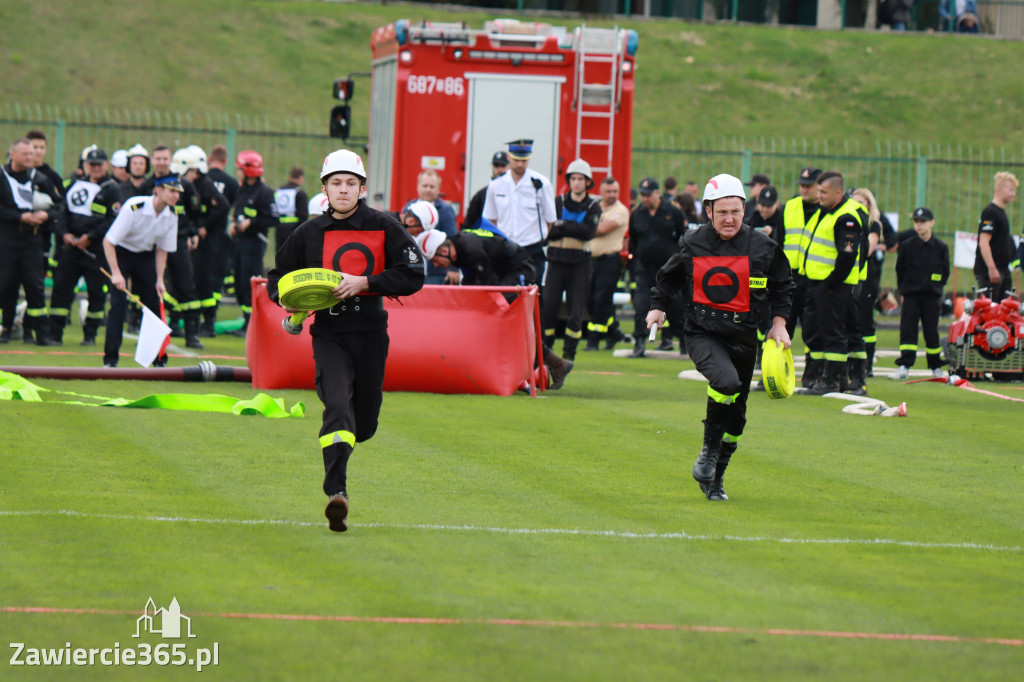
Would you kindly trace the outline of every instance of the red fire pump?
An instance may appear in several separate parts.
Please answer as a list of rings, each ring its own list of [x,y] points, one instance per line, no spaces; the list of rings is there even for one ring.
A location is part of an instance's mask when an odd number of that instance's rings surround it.
[[[1024,380],[1024,308],[1015,292],[1009,292],[1001,302],[996,303],[989,298],[987,289],[980,289],[975,300],[964,300],[963,315],[951,325],[948,338],[947,355],[951,372],[965,378],[979,378],[990,372],[996,380]]]

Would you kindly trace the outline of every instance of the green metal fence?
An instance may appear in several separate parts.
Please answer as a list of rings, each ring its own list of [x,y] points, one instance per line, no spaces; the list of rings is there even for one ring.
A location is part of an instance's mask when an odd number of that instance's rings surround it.
[[[697,139],[671,133],[635,134],[632,154],[632,180],[634,184],[647,175],[662,179],[672,174],[681,182],[694,179],[702,188],[705,179],[725,171],[747,179],[751,173],[767,173],[785,198],[794,193],[800,168],[810,165],[843,172],[849,186],[866,186],[876,194],[883,210],[902,216],[901,225],[916,206],[927,205],[937,214],[937,233],[946,239],[956,230],[975,231],[980,211],[992,198],[992,174],[1005,169],[1024,179],[1024,149],[925,145],[900,141],[876,141],[870,148],[848,142],[775,138],[746,139],[741,137]],[[273,120],[265,117],[210,115],[190,113],[133,112],[10,105],[0,108],[0,144],[6,145],[35,127],[44,131],[49,139],[49,163],[65,177],[76,167],[81,150],[95,143],[109,152],[139,143],[150,149],[163,142],[173,149],[196,143],[208,151],[214,144],[226,144],[231,159],[241,149],[255,149],[264,156],[267,183],[276,186],[284,183],[292,166],[307,169],[306,191],[312,195],[319,191],[316,177],[324,156],[340,144],[326,135],[326,121],[316,118]],[[1023,212],[1012,204],[1008,212],[1014,232],[1019,234]]]
[[[956,230],[976,232],[980,211],[992,200],[993,176],[998,171],[1011,171],[1024,180],[1024,149],[1011,150],[1004,147],[979,148],[966,145],[953,146],[877,141],[869,148],[847,142],[770,138],[716,138],[695,143],[691,138],[666,133],[634,135],[632,170],[634,183],[649,175],[661,179],[672,175],[682,184],[693,179],[703,188],[704,180],[718,173],[728,172],[747,180],[751,173],[763,173],[769,176],[785,198],[796,194],[799,170],[807,165],[842,172],[848,187],[865,186],[875,194],[883,211],[898,214],[901,227],[909,227],[909,214],[917,206],[926,205],[936,213],[936,234],[949,241]],[[1020,235],[1022,212],[1015,202],[1007,209],[1013,232]]]
[[[94,143],[111,154],[117,149],[127,149],[139,142],[151,152],[154,146],[164,143],[173,150],[196,143],[208,152],[215,144],[225,144],[230,160],[228,172],[233,172],[235,153],[245,149],[254,149],[263,155],[266,172],[265,180],[274,187],[286,183],[291,168],[300,167],[306,170],[306,190],[311,196],[319,191],[317,176],[325,155],[340,145],[327,135],[326,119],[296,118],[273,119],[257,116],[148,111],[129,111],[9,104],[0,109],[0,143],[6,149],[10,142],[33,129],[42,130],[48,137],[47,162],[65,178],[77,167],[82,149]]]

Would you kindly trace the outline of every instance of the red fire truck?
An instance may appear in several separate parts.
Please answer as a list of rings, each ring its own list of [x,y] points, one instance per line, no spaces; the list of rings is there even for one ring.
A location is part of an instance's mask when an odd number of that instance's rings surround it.
[[[635,57],[639,37],[632,30],[579,27],[571,31],[562,27],[509,20],[488,21],[482,30],[466,28],[465,24],[424,23],[415,26],[403,19],[377,29],[370,38],[373,55],[368,164],[368,203],[379,210],[399,210],[416,195],[417,174],[430,167],[442,177],[442,193],[460,216],[472,195],[490,181],[491,157],[509,141],[526,137],[534,140],[531,168],[549,177],[559,191],[565,191],[564,169],[577,157],[591,164],[597,184],[609,173],[618,179],[623,190],[629,187]],[[335,87],[336,95],[344,99],[346,87]]]

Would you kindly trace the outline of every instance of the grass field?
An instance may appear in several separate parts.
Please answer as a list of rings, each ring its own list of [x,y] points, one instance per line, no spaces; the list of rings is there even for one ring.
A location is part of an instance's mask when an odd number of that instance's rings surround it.
[[[286,419],[0,401],[4,432],[0,472],[0,633],[31,648],[138,648],[142,643],[185,642],[187,652],[218,646],[219,663],[202,671],[215,679],[540,680],[1011,680],[1024,670],[1022,471],[1020,404],[939,384],[868,380],[871,396],[910,407],[906,420],[845,415],[838,400],[797,396],[783,402],[752,395],[747,432],[726,478],[729,503],[704,501],[689,473],[699,444],[705,385],[675,378],[690,363],[675,359],[634,360],[584,352],[564,388],[540,398],[386,394],[379,434],[358,448],[350,468],[351,531],[330,534],[323,521],[318,430],[321,405],[312,391],[276,391],[286,404],[306,403],[306,418]],[[113,397],[175,392],[254,395],[249,385],[34,380],[46,388]],[[194,676],[189,667],[15,667],[5,662],[3,679],[162,679]],[[80,331],[71,327],[61,350],[13,344],[0,349],[0,364],[99,365],[99,356],[77,354]],[[132,638],[148,597],[163,608],[176,597],[196,639]],[[204,352],[220,364],[243,364],[242,340],[220,336]],[[988,384],[982,388],[1021,399],[1020,384]],[[880,332],[882,347],[895,347],[895,331]]]
[[[77,107],[91,110],[90,120],[104,120],[102,112],[151,111],[189,113],[200,127],[208,115],[230,114],[246,120],[312,118],[326,127],[332,81],[349,73],[371,71],[370,32],[397,19],[461,22],[480,29],[486,19],[512,16],[564,26],[618,26],[639,32],[634,132],[678,134],[684,148],[695,148],[701,140],[725,137],[776,137],[872,145],[877,141],[1007,146],[1012,155],[1024,145],[1024,123],[1012,113],[1024,107],[1024,92],[1012,72],[1024,55],[1024,43],[946,34],[819,31],[805,28],[634,19],[573,14],[558,16],[486,11],[418,3],[327,2],[294,0],[177,0],[171,13],[164,5],[123,0],[8,0],[0,5],[0,21],[19,30],[9,31],[0,50],[0,75],[10,104]],[[368,125],[369,81],[360,80],[353,106],[353,134],[365,134]]]

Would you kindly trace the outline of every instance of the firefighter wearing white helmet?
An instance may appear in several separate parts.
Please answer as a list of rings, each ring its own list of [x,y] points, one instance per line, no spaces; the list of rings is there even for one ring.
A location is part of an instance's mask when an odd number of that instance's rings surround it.
[[[409,205],[402,214],[402,222],[407,231],[416,239],[423,232],[434,230],[437,226],[439,221],[439,214],[436,207],[430,202],[421,200],[417,200]]]
[[[219,246],[223,242],[217,231],[223,232],[231,208],[227,200],[207,174],[209,169],[205,151],[196,144],[176,150],[172,158],[171,171],[181,176],[192,184],[198,197],[200,212],[196,219],[198,238],[195,249],[191,253],[195,297],[190,307],[184,314],[186,345],[190,347],[203,348],[199,337],[216,337],[215,325],[219,271],[217,267]]]
[[[119,183],[126,181],[129,177],[127,169],[128,161],[127,151],[123,149],[118,149],[113,152],[110,159],[111,172],[115,181]]]
[[[561,357],[568,361],[574,361],[579,342],[582,337],[583,319],[590,285],[591,267],[590,241],[595,235],[601,215],[600,201],[587,193],[594,185],[591,167],[584,159],[576,159],[569,164],[564,175],[569,191],[555,198],[556,221],[552,225],[547,236],[547,270],[541,315],[545,344],[550,347],[554,345],[559,314],[564,296],[568,311]]]
[[[126,150],[127,164],[126,168],[128,175],[127,179],[121,182],[119,186],[122,196],[125,201],[131,197],[145,195],[146,191],[145,185],[147,172],[149,173],[151,166],[150,155],[146,148],[139,143]]]
[[[743,224],[745,194],[742,183],[735,177],[724,173],[709,180],[702,199],[711,222],[685,234],[669,261],[658,271],[652,291],[652,305],[646,319],[649,330],[665,322],[665,310],[671,300],[680,295],[687,308],[685,331],[689,356],[709,383],[703,444],[691,474],[708,500],[726,500],[722,479],[746,424],[746,405],[755,363],[759,328],[767,333],[767,342],[788,348],[791,342],[785,326],[790,307],[793,282],[789,264],[780,246],[773,239]]]
[[[325,157],[320,176],[329,205],[327,210],[299,225],[277,253],[275,266],[268,274],[267,292],[273,301],[280,303],[278,283],[288,273],[307,268],[327,268],[342,274],[341,283],[332,290],[337,305],[315,313],[310,332],[316,371],[316,390],[324,405],[322,426],[319,433],[325,472],[322,491],[329,497],[325,512],[331,531],[345,531],[348,527],[347,465],[355,444],[371,438],[377,430],[388,345],[387,317],[382,298],[412,295],[424,285],[423,258],[413,238],[392,215],[370,208],[360,197],[367,176],[360,156],[348,150],[338,150]],[[298,312],[296,308],[284,307],[288,313]]]

